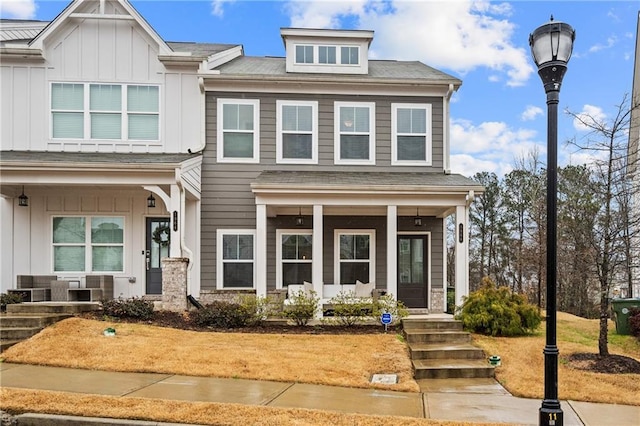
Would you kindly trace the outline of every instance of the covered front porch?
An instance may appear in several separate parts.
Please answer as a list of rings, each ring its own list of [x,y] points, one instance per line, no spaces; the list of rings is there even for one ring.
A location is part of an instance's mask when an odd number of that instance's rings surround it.
[[[468,274],[468,225],[469,207],[476,193],[482,192],[482,186],[462,176],[427,173],[280,172],[268,171],[260,174],[251,185],[256,201],[255,272],[255,288],[258,295],[265,296],[269,290],[283,288],[308,281],[319,298],[325,299],[332,287],[361,283],[374,283],[375,289],[391,294],[410,308],[422,308],[434,313],[446,311],[447,267],[447,234],[446,217],[455,216],[455,234],[448,239],[455,239],[455,278],[456,306],[469,291]],[[269,278],[275,264],[275,286]],[[288,258],[282,254],[294,249],[296,254]],[[289,269],[295,272],[287,276]]]

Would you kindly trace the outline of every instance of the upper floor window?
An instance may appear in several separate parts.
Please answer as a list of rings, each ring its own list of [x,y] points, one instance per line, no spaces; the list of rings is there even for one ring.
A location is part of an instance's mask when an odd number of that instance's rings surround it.
[[[430,165],[432,161],[432,139],[431,131],[432,109],[430,104],[392,104],[392,165]]]
[[[79,216],[77,217],[53,217],[53,230],[52,234],[53,254],[53,272],[124,272],[124,217],[89,217]]]
[[[317,163],[318,151],[318,127],[317,120],[318,102],[314,101],[277,101],[277,161],[280,163]]]
[[[335,131],[334,162],[338,164],[375,164],[375,103],[362,103],[334,102],[334,109]]]
[[[319,55],[318,62],[321,64],[337,64],[336,55],[336,46],[319,46],[318,49]]]
[[[302,64],[306,63],[310,64],[314,63],[314,47],[311,45],[297,45],[296,48],[295,59],[296,63],[302,63]]]
[[[217,161],[222,162],[232,162],[255,163],[259,162],[259,100],[231,99],[217,99]]]
[[[359,48],[356,46],[342,46],[341,49],[341,64],[346,65],[359,65]]]
[[[159,86],[140,85],[62,83],[52,83],[51,94],[52,138],[131,140],[159,140]]]

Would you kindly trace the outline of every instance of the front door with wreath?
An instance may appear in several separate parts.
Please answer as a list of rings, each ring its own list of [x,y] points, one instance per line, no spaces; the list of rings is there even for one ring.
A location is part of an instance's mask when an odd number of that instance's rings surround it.
[[[146,294],[151,295],[157,295],[162,294],[162,279],[161,258],[169,256],[170,236],[170,222],[169,218],[146,218],[146,249],[145,253],[146,269]]]

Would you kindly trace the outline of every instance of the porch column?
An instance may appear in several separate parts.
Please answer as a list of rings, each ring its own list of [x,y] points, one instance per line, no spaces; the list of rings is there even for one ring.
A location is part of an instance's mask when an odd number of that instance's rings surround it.
[[[393,295],[397,299],[398,296],[397,291],[397,206],[391,206],[387,206],[387,292]]]
[[[178,258],[182,257],[181,245],[183,229],[183,218],[182,220],[183,213],[181,209],[181,191],[177,184],[172,184],[170,190],[170,199],[167,208],[170,214],[170,225],[171,233],[170,242],[171,240],[169,257],[174,258]]]
[[[314,291],[317,293],[318,297],[322,297],[323,289],[323,210],[323,205],[313,205],[313,215],[312,254],[312,279]]]
[[[256,204],[256,241],[255,248],[256,257],[255,261],[256,267],[256,295],[260,297],[265,297],[267,294],[267,269],[266,265],[267,261],[267,212],[265,204]]]
[[[469,235],[468,226],[469,206],[456,206],[455,253],[455,302],[456,306],[462,306],[462,296],[468,296],[469,292],[469,267],[468,263],[469,259]]]

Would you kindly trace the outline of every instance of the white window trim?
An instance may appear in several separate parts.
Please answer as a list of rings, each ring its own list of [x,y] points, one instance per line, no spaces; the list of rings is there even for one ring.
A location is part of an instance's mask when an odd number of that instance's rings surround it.
[[[49,119],[49,135],[51,140],[72,140],[103,141],[101,140],[147,143],[159,142],[162,138],[162,92],[162,88],[159,84],[135,83],[124,83],[97,82],[89,83],[69,81],[51,81],[49,87],[49,99],[48,103]],[[90,109],[90,85],[117,85],[122,87],[121,94],[121,111],[118,112],[121,116],[121,138],[117,139],[91,138],[91,113],[95,111]],[[83,113],[83,137],[77,138],[63,137],[65,138],[55,138],[53,132],[53,112],[64,112],[70,110],[55,110],[52,108],[53,84],[79,84],[83,85],[83,111],[70,111],[73,112]],[[129,112],[127,99],[128,89],[131,86],[158,87],[158,112]],[[140,115],[143,114],[156,114],[158,117],[158,139],[129,139],[128,119],[129,115]],[[118,113],[114,111],[106,111],[103,113]]]
[[[260,123],[259,119],[260,115],[260,101],[256,99],[243,99],[217,98],[217,141],[216,145],[217,155],[217,162],[222,163],[259,163],[260,159]],[[253,111],[254,126],[253,135],[253,156],[245,158],[232,157],[228,158],[224,157],[223,152],[223,105],[230,104],[253,105]]]
[[[392,124],[391,134],[392,140],[392,159],[391,164],[395,166],[432,166],[432,104],[415,104],[391,103]],[[424,161],[414,160],[398,160],[398,146],[397,139],[398,135],[397,126],[397,111],[404,108],[423,109],[426,111],[426,133],[424,134],[426,146],[425,148],[426,158]]]
[[[103,273],[107,274],[120,273],[124,273],[125,264],[127,259],[126,234],[127,221],[125,216],[93,214],[89,215],[75,215],[55,214],[50,216],[50,235],[49,239],[51,251],[51,270],[55,273],[62,274],[87,273]],[[85,218],[85,243],[53,243],[53,222],[55,218]],[[91,240],[91,222],[92,218],[121,218],[123,226],[123,243],[107,243],[93,244]],[[85,247],[85,270],[81,271],[55,271],[55,253],[54,246],[66,246]],[[93,270],[92,251],[94,246],[100,247],[107,246],[121,246],[123,249],[123,254],[122,263],[123,269],[119,271],[105,271]]]
[[[313,236],[312,230],[307,231],[300,229],[277,229],[276,232],[276,257],[277,261],[276,268],[276,289],[280,289],[284,288],[282,284],[283,274],[282,266],[283,262],[282,255],[282,236],[287,235],[306,235]],[[313,259],[307,260],[299,260],[287,259],[287,262],[292,263],[313,263]]]
[[[351,44],[344,45],[340,44],[326,43],[322,43],[318,44],[314,43],[293,43],[293,62],[295,66],[308,67],[314,67],[318,66],[323,67],[336,67],[340,68],[345,67],[351,67],[356,68],[361,66],[362,57],[361,56],[362,46]],[[320,47],[334,47],[336,50],[336,63],[321,63],[319,51]],[[313,58],[312,62],[298,62],[296,52],[298,46],[307,47],[313,47]],[[358,63],[352,64],[351,63],[347,64],[342,63],[342,47],[358,49],[357,50]]]
[[[299,101],[277,100],[276,103],[277,130],[276,147],[277,163],[286,164],[318,164],[318,101]],[[309,159],[297,159],[283,158],[283,141],[282,118],[282,110],[283,106],[311,106],[312,110],[312,157]]]
[[[375,165],[376,153],[376,142],[375,131],[376,127],[375,116],[375,102],[344,102],[336,101],[334,104],[334,164],[349,165]],[[344,160],[340,158],[340,145],[341,141],[340,124],[340,107],[369,107],[369,123],[370,127],[369,132],[369,158],[362,160],[354,160],[352,159]]]
[[[376,247],[375,243],[376,239],[376,233],[375,229],[334,229],[334,284],[338,285],[343,283],[340,282],[340,266],[341,262],[340,255],[340,235],[369,235],[370,239],[369,274],[369,282],[375,282],[376,268],[375,260],[376,258]]]
[[[231,290],[256,289],[256,230],[248,229],[218,229],[216,237],[216,289],[221,290]],[[223,235],[253,235],[253,258],[251,261],[243,260],[235,260],[236,263],[251,263],[254,265],[253,272],[253,286],[249,287],[224,287],[223,283],[224,275],[223,264],[224,266],[223,251]]]

